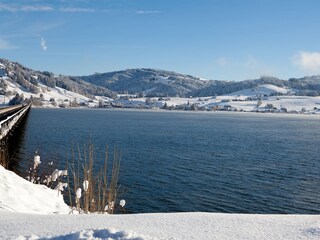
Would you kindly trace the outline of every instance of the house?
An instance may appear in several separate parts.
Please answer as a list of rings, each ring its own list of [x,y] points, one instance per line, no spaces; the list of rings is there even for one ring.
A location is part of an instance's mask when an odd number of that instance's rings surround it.
[[[226,104],[226,106],[225,104],[221,110],[230,111],[231,111],[232,106],[228,104]]]
[[[287,113],[288,112],[287,109],[288,108],[282,107],[281,106],[280,111]]]

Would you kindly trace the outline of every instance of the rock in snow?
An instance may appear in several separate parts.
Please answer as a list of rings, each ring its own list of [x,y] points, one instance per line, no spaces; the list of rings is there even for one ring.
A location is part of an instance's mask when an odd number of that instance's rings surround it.
[[[68,214],[69,209],[58,192],[41,185],[36,185],[29,182],[0,166],[0,239],[53,239],[57,240],[70,239],[167,239],[267,239],[320,239],[320,215],[276,215],[242,214],[202,213],[197,212],[191,213],[164,213],[142,214],[116,215],[99,214],[79,215]]]

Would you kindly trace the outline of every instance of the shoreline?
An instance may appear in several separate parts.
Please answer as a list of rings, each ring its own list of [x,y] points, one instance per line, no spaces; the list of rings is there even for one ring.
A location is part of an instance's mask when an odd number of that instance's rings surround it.
[[[204,114],[232,114],[237,115],[235,114],[244,115],[254,115],[277,116],[307,116],[320,117],[320,113],[316,114],[317,113],[295,113],[275,112],[271,112],[249,111],[201,111],[197,110],[193,111],[189,110],[177,110],[155,109],[148,109],[142,108],[144,109],[134,108],[106,108],[74,107],[65,108],[53,107],[47,107],[31,106],[32,109],[61,110],[65,111],[70,110],[86,110],[109,111],[129,112],[160,113],[171,113]]]

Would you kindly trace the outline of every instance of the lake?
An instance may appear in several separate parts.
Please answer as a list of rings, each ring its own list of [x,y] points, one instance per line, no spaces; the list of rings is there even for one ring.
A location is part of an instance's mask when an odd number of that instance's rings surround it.
[[[95,164],[103,163],[106,144],[111,148],[116,147],[122,150],[123,155],[121,165],[120,180],[122,197],[127,201],[126,207],[131,213],[197,211],[235,213],[289,213],[320,214],[320,116],[312,116],[277,114],[232,113],[212,112],[180,112],[158,111],[79,109],[31,109],[21,138],[18,142],[14,158],[19,159],[19,167],[22,174],[27,168],[29,160],[33,158],[35,151],[40,153],[43,164],[56,160],[60,168],[65,168],[67,155],[71,155],[72,146],[87,144],[90,138],[95,148]]]

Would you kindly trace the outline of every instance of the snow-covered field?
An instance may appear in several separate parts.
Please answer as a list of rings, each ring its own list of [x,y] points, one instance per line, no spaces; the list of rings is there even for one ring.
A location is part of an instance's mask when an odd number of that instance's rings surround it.
[[[100,214],[80,215],[66,214],[70,212],[57,191],[48,189],[44,186],[32,184],[0,166],[0,239],[54,239],[58,240],[67,239],[190,239],[320,239],[320,216],[316,215],[269,215],[206,213],[202,212],[188,213],[158,213],[148,214],[114,215]]]
[[[183,98],[179,97],[151,98],[147,100],[147,98],[131,98],[124,100],[116,100],[117,105],[126,108],[150,108],[154,109],[161,108],[166,104],[167,108],[171,110],[187,110],[210,111],[234,111],[257,112],[282,112],[295,113],[316,114],[320,114],[320,97],[300,96],[293,95],[294,90],[285,88],[281,88],[270,84],[264,84],[251,89],[246,89],[225,95],[202,97]],[[149,106],[145,103],[149,101]]]

